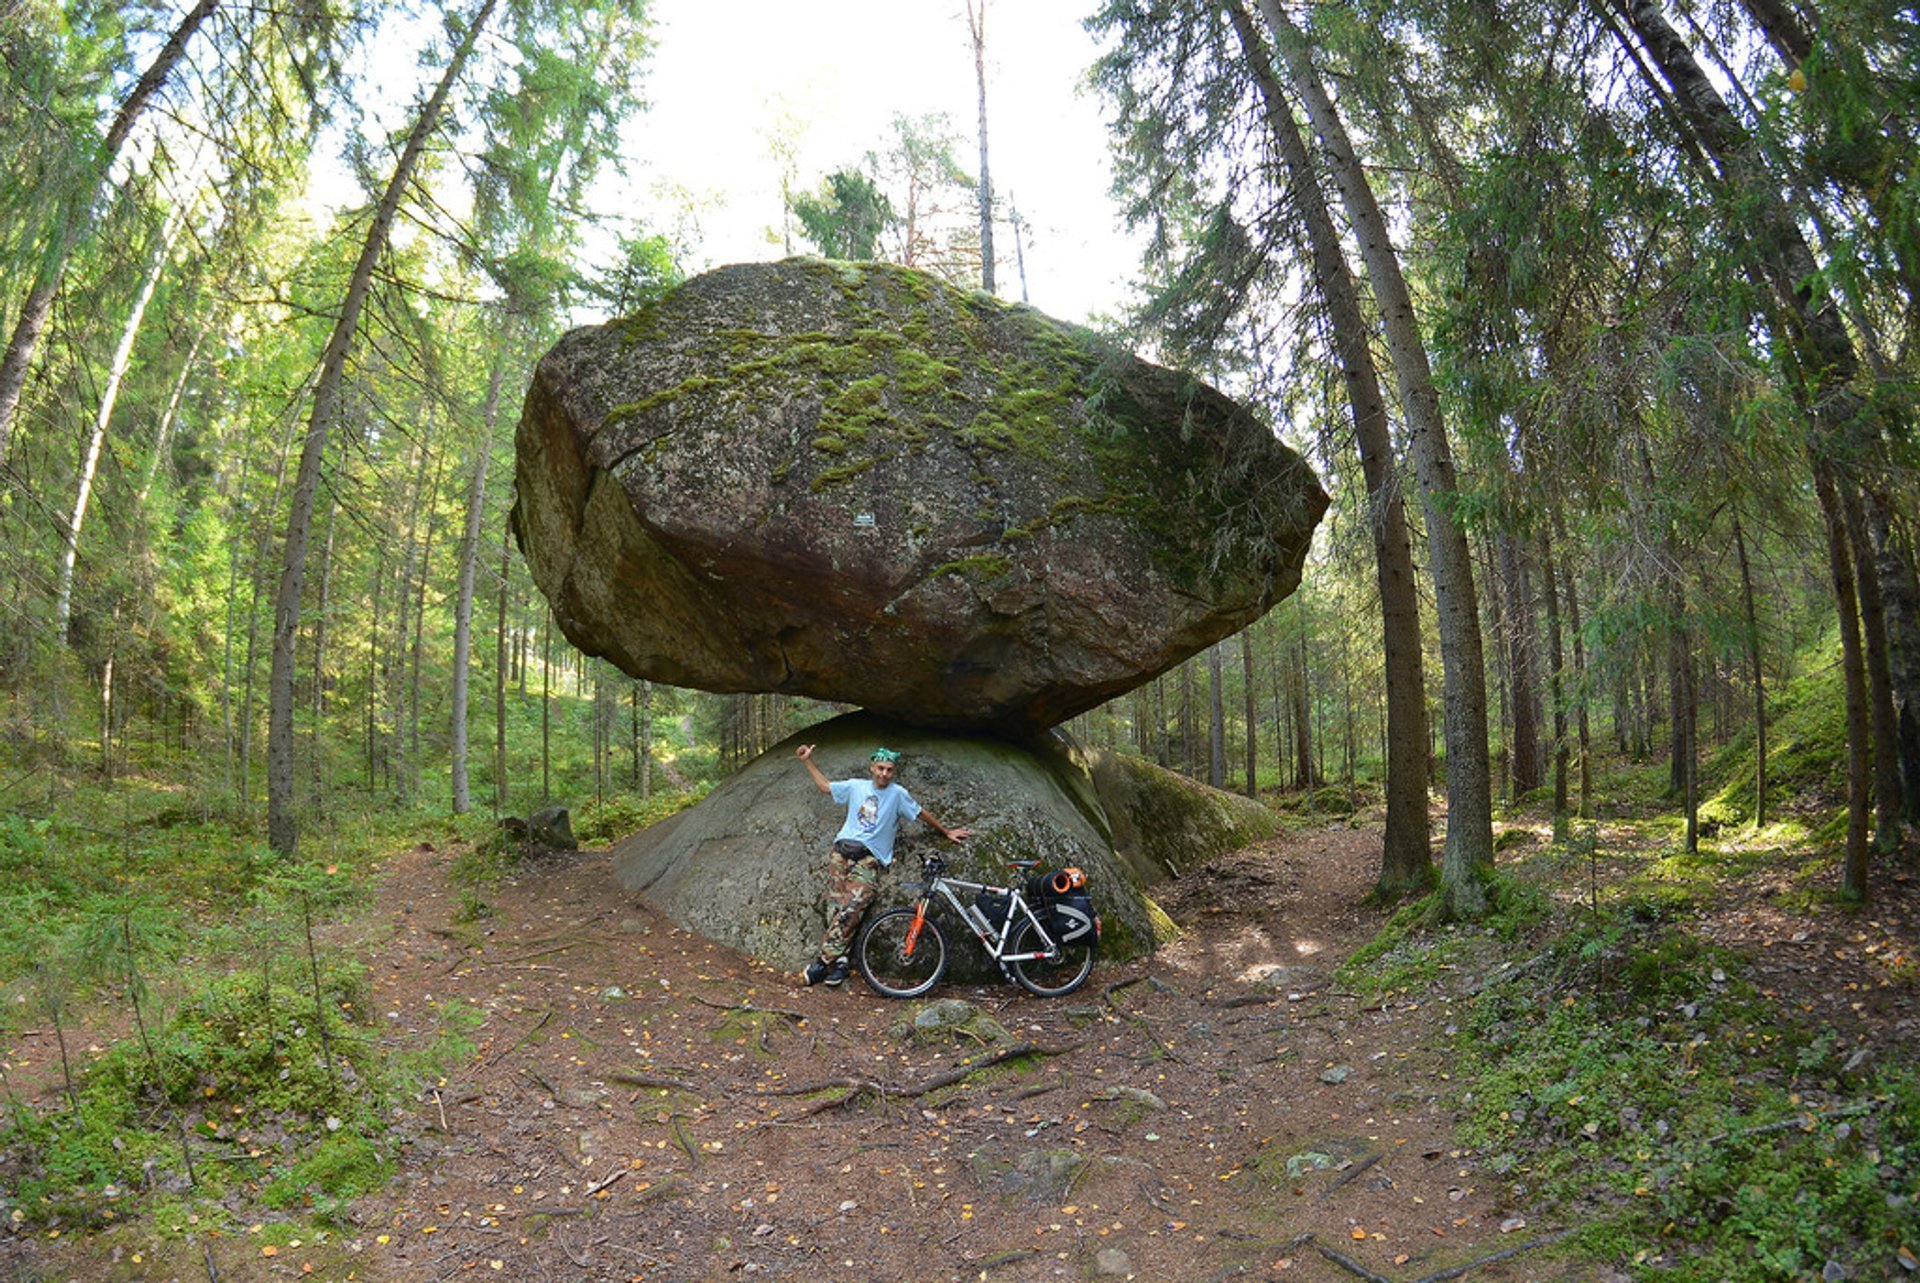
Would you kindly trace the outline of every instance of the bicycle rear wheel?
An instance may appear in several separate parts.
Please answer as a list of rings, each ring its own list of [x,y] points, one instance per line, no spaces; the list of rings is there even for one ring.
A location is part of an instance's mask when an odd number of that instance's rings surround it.
[[[1009,960],[1005,965],[1019,985],[1037,996],[1046,997],[1064,996],[1080,987],[1090,975],[1094,954],[1094,943],[1090,942],[1057,945],[1052,957]],[[1022,921],[1013,933],[1007,952],[1015,955],[1040,951],[1046,946],[1041,934],[1030,921]]]
[[[947,957],[943,936],[930,917],[921,921],[917,936],[910,938],[918,911],[912,908],[895,908],[872,917],[861,930],[854,948],[854,960],[864,980],[877,992],[891,998],[913,998],[930,990],[944,973]]]

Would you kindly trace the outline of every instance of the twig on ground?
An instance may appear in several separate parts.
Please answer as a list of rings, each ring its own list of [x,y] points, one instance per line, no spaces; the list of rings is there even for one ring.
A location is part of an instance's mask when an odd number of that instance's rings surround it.
[[[582,1192],[582,1198],[590,1198],[604,1189],[614,1184],[629,1174],[630,1168],[623,1167],[585,1188]]]
[[[1739,1129],[1708,1138],[1700,1143],[1706,1146],[1718,1145],[1730,1140],[1787,1130],[1806,1129],[1813,1122],[1874,1112],[1882,1107],[1879,1102],[1860,1102],[1816,1113],[1803,1113],[1793,1118],[1747,1128]]]
[[[567,1257],[576,1267],[584,1269],[590,1268],[590,1259],[584,1259],[575,1253],[570,1245],[556,1227],[552,1232],[552,1237],[560,1246]]]
[[[1318,1197],[1325,1199],[1339,1189],[1353,1181],[1380,1161],[1384,1154],[1375,1152],[1357,1162],[1328,1185]]]
[[[1251,1005],[1269,1005],[1280,1000],[1280,994],[1267,994],[1265,995],[1245,995],[1207,1004],[1219,1010],[1229,1010]]]
[[[1007,1252],[980,1262],[973,1266],[984,1274],[985,1271],[1018,1261],[1032,1258],[1038,1255],[1036,1251],[1029,1249],[1022,1249]]]
[[[1063,1081],[1056,1081],[1049,1083],[1044,1083],[1029,1087],[1013,1095],[1010,1099],[1014,1101],[1021,1101],[1057,1090],[1064,1085]]]

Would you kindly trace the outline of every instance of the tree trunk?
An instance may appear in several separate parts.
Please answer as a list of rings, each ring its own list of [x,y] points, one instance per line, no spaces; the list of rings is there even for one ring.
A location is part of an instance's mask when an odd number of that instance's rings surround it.
[[[1675,624],[1671,637],[1673,762],[1679,780],[1678,797],[1682,804],[1685,821],[1685,850],[1692,854],[1698,851],[1698,794],[1697,697],[1690,629],[1683,624]],[[1681,609],[1676,588],[1674,607],[1676,614]]]
[[[508,800],[508,781],[506,747],[506,672],[511,651],[507,629],[511,543],[509,525],[503,522],[501,543],[496,626],[496,657],[494,679],[494,769],[493,810],[497,817],[504,809]]]
[[[1502,530],[1494,534],[1498,571],[1505,598],[1506,627],[1503,633],[1512,695],[1509,702],[1510,722],[1511,797],[1516,802],[1543,785],[1538,739],[1537,680],[1533,639],[1533,611],[1527,588],[1524,550],[1514,536]]]
[[[1587,701],[1588,681],[1579,602],[1578,576],[1570,571],[1565,580],[1563,592],[1572,641],[1573,684],[1578,696],[1575,701],[1577,735],[1580,770],[1578,816],[1583,819],[1591,819],[1594,814],[1592,791],[1592,749]],[[1555,519],[1561,545],[1567,546],[1564,524],[1556,510]]]
[[[171,433],[183,401],[188,382],[207,331],[203,324],[195,332],[172,388],[155,431],[154,443],[145,476],[136,498],[137,506],[144,508],[157,481],[160,469],[164,466],[171,441]]]
[[[328,439],[338,413],[344,371],[377,260],[385,248],[392,223],[424,149],[437,128],[449,94],[499,0],[481,0],[429,101],[421,108],[389,182],[372,215],[363,245],[322,361],[288,521],[282,577],[275,607],[268,755],[269,810],[268,841],[273,850],[290,856],[297,846],[297,824],[293,813],[294,751],[293,727],[294,641],[297,632],[313,506]]]
[[[1849,481],[1841,487],[1850,545],[1853,550],[1860,611],[1872,739],[1875,807],[1875,846],[1883,855],[1899,849],[1902,820],[1898,741],[1892,694],[1891,669],[1887,646],[1888,633],[1877,562],[1874,556],[1864,508],[1859,489]]]
[[[1226,740],[1224,710],[1223,674],[1224,670],[1220,647],[1217,642],[1208,648],[1209,700],[1209,758],[1208,781],[1211,787],[1218,789],[1224,788],[1226,772]]]
[[[548,805],[551,800],[551,715],[553,674],[551,652],[552,630],[552,613],[550,607],[545,613],[543,630],[541,718],[541,752],[542,806]]]
[[[1553,728],[1553,831],[1556,842],[1566,840],[1569,805],[1568,755],[1564,673],[1564,653],[1560,612],[1560,601],[1551,540],[1543,527],[1540,537],[1540,561],[1549,639],[1549,675],[1548,686]]]
[[[977,191],[981,252],[981,289],[988,294],[996,293],[992,206],[993,201],[988,152],[987,96],[984,57],[984,23],[987,0],[967,0],[966,11],[974,56],[978,101],[979,169]]]
[[[1854,569],[1843,506],[1828,456],[1860,443],[1862,415],[1870,412],[1851,389],[1860,369],[1857,353],[1831,293],[1815,291],[1822,275],[1805,238],[1780,196],[1780,176],[1769,174],[1750,136],[1653,0],[1609,0],[1672,92],[1669,101],[1687,124],[1691,137],[1716,163],[1706,181],[1723,189],[1729,203],[1739,204],[1753,276],[1769,289],[1776,327],[1792,348],[1796,398],[1810,421],[1805,446],[1827,535],[1829,566],[1841,632],[1843,676],[1849,743],[1849,822],[1842,891],[1849,900],[1862,901],[1867,897],[1867,828],[1872,766],[1869,760],[1871,725]],[[1654,95],[1662,95],[1661,85],[1649,83]]]
[[[1182,744],[1183,773],[1190,778],[1197,778],[1198,773],[1197,752],[1197,735],[1195,730],[1193,665],[1191,658],[1180,665],[1180,690],[1181,706],[1179,712],[1179,721]]]
[[[1311,62],[1307,44],[1277,0],[1258,0],[1306,113],[1320,137],[1332,177],[1338,186],[1380,309],[1382,325],[1398,379],[1412,457],[1418,473],[1425,507],[1444,673],[1448,816],[1441,876],[1442,911],[1450,916],[1480,917],[1488,907],[1484,884],[1492,869],[1492,807],[1489,771],[1484,661],[1466,532],[1453,519],[1451,505],[1457,490],[1450,447],[1417,318],[1383,214],[1344,127]]]
[[[1245,723],[1245,759],[1246,763],[1245,792],[1249,798],[1258,799],[1256,711],[1256,672],[1252,647],[1252,627],[1241,630],[1241,654],[1243,678],[1243,707]]]
[[[398,606],[386,669],[386,753],[400,800],[410,800],[417,768],[409,753],[405,731],[407,712],[408,641],[411,634],[415,597],[416,568],[423,551],[419,527],[419,510],[426,492],[426,473],[431,451],[427,440],[431,424],[415,443],[416,462],[406,505],[403,552],[393,593]]]
[[[0,463],[7,458],[12,429],[29,370],[51,312],[69,258],[83,238],[101,187],[109,180],[121,150],[148,104],[168,79],[200,27],[217,8],[220,0],[200,0],[180,21],[122,103],[102,143],[88,182],[62,202],[63,212],[51,234],[51,240],[32,287],[17,316],[12,336],[0,361]]]
[[[1741,522],[1736,513],[1733,523],[1737,559],[1741,577],[1744,614],[1745,645],[1753,694],[1753,715],[1756,767],[1754,803],[1754,827],[1759,830],[1767,825],[1767,745],[1766,706],[1760,646],[1760,633],[1755,605],[1751,570]]]
[[[412,796],[418,789],[422,758],[419,733],[420,675],[423,658],[425,609],[433,550],[436,545],[439,506],[436,501],[441,485],[446,454],[442,452],[435,460],[432,482],[424,497],[428,512],[426,530],[422,541],[408,673],[408,796]]]
[[[1307,228],[1316,286],[1325,304],[1343,374],[1368,496],[1368,522],[1374,549],[1385,660],[1387,767],[1385,828],[1379,889],[1389,895],[1432,884],[1433,874],[1427,801],[1427,719],[1416,580],[1398,472],[1393,461],[1389,413],[1373,358],[1370,328],[1337,230],[1322,194],[1321,176],[1301,135],[1250,18],[1236,0],[1229,0],[1228,11],[1263,98],[1269,131],[1292,183],[1296,209]]]
[[[79,542],[110,421],[148,307],[166,267],[172,240],[184,219],[170,215],[158,239],[148,269],[108,367],[87,448],[79,472],[77,492],[72,512],[63,535],[63,551],[57,585],[54,636],[64,643],[68,643],[73,589],[76,571]]]
[[[315,796],[324,796],[326,784],[325,764],[326,756],[322,748],[327,691],[325,661],[335,543],[335,519],[338,507],[337,495],[329,492],[318,602],[313,639],[313,727],[311,748],[313,783]]]
[[[1816,462],[1814,470],[1815,487],[1827,538],[1830,577],[1834,585],[1839,608],[1845,714],[1848,737],[1849,816],[1843,867],[1843,899],[1862,904],[1868,897],[1868,833],[1871,790],[1870,733],[1868,703],[1854,578],[1845,520],[1833,479],[1825,464]]]
[[[489,378],[468,496],[466,517],[459,557],[454,620],[454,647],[450,688],[450,746],[451,807],[454,814],[467,814],[471,809],[468,774],[468,687],[473,597],[489,467],[505,366],[504,351],[496,351]]]
[[[1308,680],[1305,631],[1304,627],[1293,648],[1289,685],[1295,757],[1295,783],[1298,788],[1309,791],[1322,782],[1314,770],[1313,741],[1310,714],[1311,703]]]
[[[1887,631],[1902,794],[1902,814],[1909,825],[1920,825],[1920,587],[1916,583],[1909,541],[1893,522],[1887,496],[1870,492],[1868,496],[1869,527],[1880,576]]]

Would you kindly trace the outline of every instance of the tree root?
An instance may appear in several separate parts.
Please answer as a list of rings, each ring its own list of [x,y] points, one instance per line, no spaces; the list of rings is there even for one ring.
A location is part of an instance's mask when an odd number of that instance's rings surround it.
[[[528,1031],[512,1044],[489,1058],[482,1067],[490,1067],[506,1056],[516,1051],[534,1037],[553,1017],[553,1010],[548,1008]]]
[[[789,1087],[759,1089],[755,1094],[771,1096],[797,1096],[838,1088],[847,1088],[847,1094],[818,1104],[809,1110],[809,1114],[847,1106],[863,1096],[872,1095],[884,1100],[890,1098],[914,1099],[959,1082],[982,1070],[1007,1061],[1027,1057],[1047,1057],[1063,1055],[1078,1049],[1083,1044],[1075,1043],[1055,1048],[1045,1047],[1032,1043],[1019,1043],[977,1059],[969,1058],[953,1069],[912,1086],[891,1086],[869,1079],[842,1076]]]
[[[1483,1266],[1506,1260],[1537,1248],[1550,1245],[1567,1237],[1573,1233],[1573,1229],[1564,1229],[1551,1234],[1537,1237],[1527,1242],[1464,1264],[1424,1276],[1413,1283],[1444,1283]]]
[[[1471,1261],[1423,1276],[1411,1283],[1446,1283],[1485,1266],[1498,1263],[1562,1240],[1572,1233],[1572,1229],[1564,1229]],[[1370,1270],[1351,1257],[1319,1241],[1315,1235],[1308,1233],[1297,1236],[1283,1245],[1283,1251],[1311,1243],[1323,1257],[1368,1283],[1395,1283],[1391,1279]]]
[[[684,1080],[666,1076],[617,1071],[606,1075],[608,1081],[627,1086],[661,1090],[678,1090],[697,1096],[702,1095],[702,1088]]]
[[[697,1003],[715,1010],[726,1012],[736,1012],[755,1015],[762,1014],[782,1016],[797,1023],[804,1023],[809,1017],[804,1013],[792,1010],[771,1007],[757,1006],[749,1002],[734,1004],[717,1003],[693,994],[692,999]]]

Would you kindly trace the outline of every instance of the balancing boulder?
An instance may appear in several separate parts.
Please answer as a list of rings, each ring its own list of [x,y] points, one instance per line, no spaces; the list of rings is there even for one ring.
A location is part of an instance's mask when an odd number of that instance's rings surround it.
[[[1250,622],[1293,589],[1326,498],[1311,471],[1244,407],[1195,379],[1115,350],[1089,332],[902,267],[797,260],[723,268],[688,282],[635,316],[567,334],[539,364],[519,425],[516,530],[532,572],[569,640],[636,676],[719,692],[782,692],[846,702],[925,726],[1029,736],[1136,686]]]

